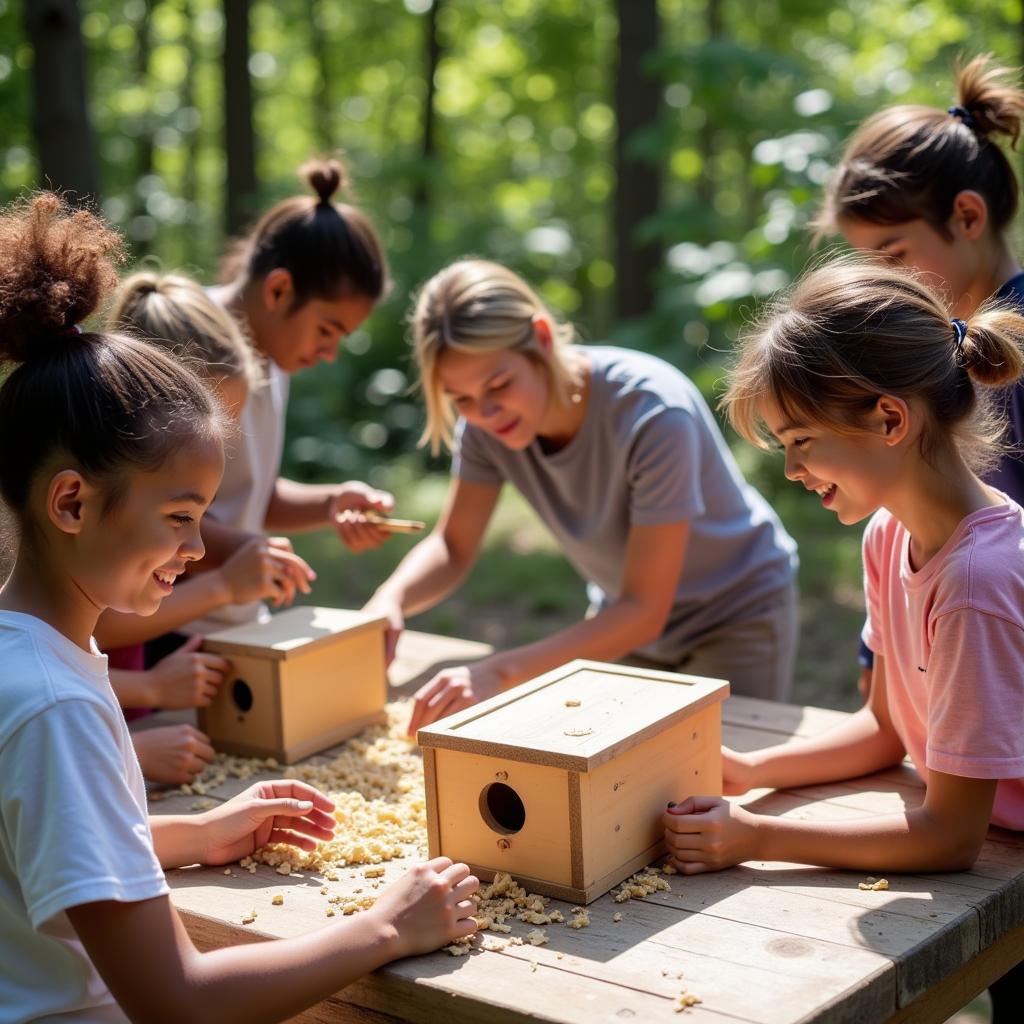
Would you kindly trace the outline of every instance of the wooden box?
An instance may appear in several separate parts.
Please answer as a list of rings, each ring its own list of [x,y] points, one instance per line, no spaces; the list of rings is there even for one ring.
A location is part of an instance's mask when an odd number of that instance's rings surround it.
[[[231,660],[231,669],[210,706],[199,711],[198,724],[218,750],[250,756],[273,757],[288,764],[347,739],[371,724],[384,721],[387,696],[384,635],[387,619],[359,612],[315,607],[295,607],[273,616],[269,623],[237,626],[208,635],[202,648]]]
[[[729,694],[728,682],[588,661],[575,661],[418,731],[418,741],[423,749],[430,853],[466,862],[486,879],[502,869],[530,890],[581,903],[590,902],[664,852],[662,814],[668,802],[696,794],[721,795],[721,701]]]

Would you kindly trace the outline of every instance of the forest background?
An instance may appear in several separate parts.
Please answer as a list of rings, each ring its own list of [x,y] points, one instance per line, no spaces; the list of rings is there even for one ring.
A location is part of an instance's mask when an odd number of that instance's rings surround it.
[[[405,318],[415,288],[452,258],[474,253],[506,262],[534,283],[555,311],[576,323],[581,339],[632,346],[657,354],[691,375],[714,405],[724,362],[738,331],[762,299],[789,283],[813,254],[805,228],[843,141],[861,119],[888,103],[922,102],[946,108],[953,100],[952,67],[958,56],[989,52],[1012,67],[1020,63],[1024,24],[1018,0],[378,0],[0,0],[0,200],[46,183],[92,198],[130,240],[132,259],[214,280],[224,247],[270,203],[298,191],[295,169],[310,155],[343,149],[352,169],[357,201],[377,222],[391,261],[396,288],[359,333],[347,339],[336,363],[303,372],[293,380],[283,471],[301,480],[363,478],[396,492],[398,514],[435,520],[447,485],[446,460],[431,460],[415,448],[423,414],[411,380]],[[857,706],[855,650],[863,613],[859,561],[860,530],[843,528],[808,494],[784,480],[780,463],[729,437],[743,470],[775,506],[800,545],[803,630],[793,700],[842,708]],[[506,493],[480,561],[461,593],[410,625],[504,645],[531,640],[579,616],[586,606],[582,585],[528,509]],[[296,539],[319,572],[314,601],[358,608],[412,542],[396,538],[371,555],[351,556],[326,532]]]

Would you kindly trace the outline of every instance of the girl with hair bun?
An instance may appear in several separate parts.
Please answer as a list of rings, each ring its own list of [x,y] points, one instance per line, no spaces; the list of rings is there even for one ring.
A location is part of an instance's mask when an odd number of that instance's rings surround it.
[[[224,283],[210,291],[211,297],[237,320],[262,361],[265,383],[251,394],[243,410],[239,437],[229,445],[223,484],[212,507],[206,536],[217,560],[241,542],[266,531],[291,533],[323,527],[334,528],[353,552],[380,545],[389,535],[362,516],[364,510],[389,511],[394,503],[391,495],[358,482],[321,485],[302,484],[279,477],[290,375],[323,361],[333,362],[344,339],[358,329],[390,287],[387,263],[378,237],[368,217],[355,206],[334,201],[335,194],[347,185],[345,168],[337,159],[320,159],[305,164],[298,173],[313,194],[291,197],[268,210],[230,253],[222,273]],[[262,616],[260,605],[232,606],[187,626],[186,632],[204,632]]]
[[[719,798],[693,797],[665,811],[665,834],[675,865],[686,874],[714,870],[748,860],[788,861],[881,873],[969,869],[977,857],[990,825],[1024,831],[1024,732],[1020,727],[1024,693],[1024,513],[1019,505],[978,476],[996,457],[1003,425],[989,392],[1019,379],[1024,368],[1024,318],[1002,305],[985,305],[967,320],[951,318],[942,300],[913,275],[863,258],[835,261],[810,273],[742,338],[722,403],[737,431],[759,447],[782,446],[786,477],[819,495],[822,506],[848,526],[869,519],[863,542],[868,644],[877,654],[869,704],[827,734],[749,753],[722,750],[725,793],[738,794],[758,787],[787,788],[849,779],[898,765],[908,753],[926,783],[923,805],[898,814],[824,823],[759,815]]]
[[[408,871],[364,913],[298,938],[202,953],[194,947],[171,904],[163,871],[168,866],[235,861],[269,842],[286,842],[309,851],[334,833],[333,802],[315,789],[294,779],[260,783],[203,815],[147,818],[145,785],[92,632],[103,609],[153,614],[188,564],[204,556],[199,523],[221,480],[226,419],[204,382],[163,349],[120,334],[78,330],[114,282],[121,239],[89,213],[71,211],[45,193],[0,212],[0,437],[18,442],[0,445],[0,494],[16,527],[18,547],[13,573],[0,592],[0,1002],[9,1020],[271,1022],[289,1018],[393,958],[424,952],[474,931],[470,896],[477,886],[467,867],[439,858]]]

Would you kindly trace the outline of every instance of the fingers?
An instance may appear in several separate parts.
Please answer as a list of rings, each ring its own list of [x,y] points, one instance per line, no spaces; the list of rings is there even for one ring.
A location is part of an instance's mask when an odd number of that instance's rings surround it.
[[[289,798],[299,801],[307,801],[320,811],[330,814],[335,810],[335,804],[331,799],[314,787],[304,782],[288,779],[280,779],[255,784],[250,790],[256,796],[262,799],[272,799]]]
[[[353,553],[377,548],[389,538],[391,534],[368,521],[360,510],[346,509],[335,516],[334,524],[340,539]]]
[[[197,651],[203,643],[204,639],[203,635],[194,635],[189,637],[186,641],[178,650],[182,653],[187,653]]]
[[[304,559],[292,552],[278,549],[270,549],[269,553],[277,572],[277,578],[287,581],[295,588],[306,594],[311,593],[311,581],[315,579],[315,573]]]
[[[454,886],[466,880],[470,877],[470,869],[465,863],[457,862],[449,862],[448,866],[437,870],[441,876],[450,886]]]

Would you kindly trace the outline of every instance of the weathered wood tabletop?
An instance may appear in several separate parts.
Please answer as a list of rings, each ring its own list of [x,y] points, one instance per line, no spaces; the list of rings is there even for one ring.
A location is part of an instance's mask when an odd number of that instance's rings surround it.
[[[671,890],[616,905],[610,893],[591,905],[589,928],[546,927],[547,946],[517,945],[455,958],[441,952],[391,964],[295,1019],[304,1022],[523,1022],[679,1021],[674,1009],[684,987],[703,1001],[684,1013],[695,1021],[785,1023],[803,1021],[897,1022],[942,1021],[1024,956],[1024,835],[993,829],[973,871],[932,875],[887,875],[889,891],[860,891],[864,875],[778,863],[750,863],[715,874],[669,877]],[[327,925],[318,875],[281,876],[262,864],[255,874],[236,870],[227,878],[222,868],[190,868],[168,872],[173,898],[199,948],[300,934]],[[824,821],[907,809],[921,802],[924,789],[912,769],[899,768],[863,779],[776,793],[756,792],[742,799],[759,812]],[[793,735],[811,735],[842,719],[840,712],[732,697],[723,704],[723,741],[743,751],[768,746]],[[488,653],[484,645],[409,632],[404,635],[391,674],[395,696],[407,693],[441,666],[462,663]],[[192,798],[176,796],[154,804],[153,813],[186,811]],[[341,868],[342,884],[362,880],[362,868]],[[386,879],[396,877],[407,864],[400,859],[386,864]],[[258,920],[244,927],[241,918],[255,906]],[[271,907],[272,894],[287,894],[283,905]],[[525,935],[530,926],[514,923],[514,934]],[[568,917],[571,906],[552,901]]]

